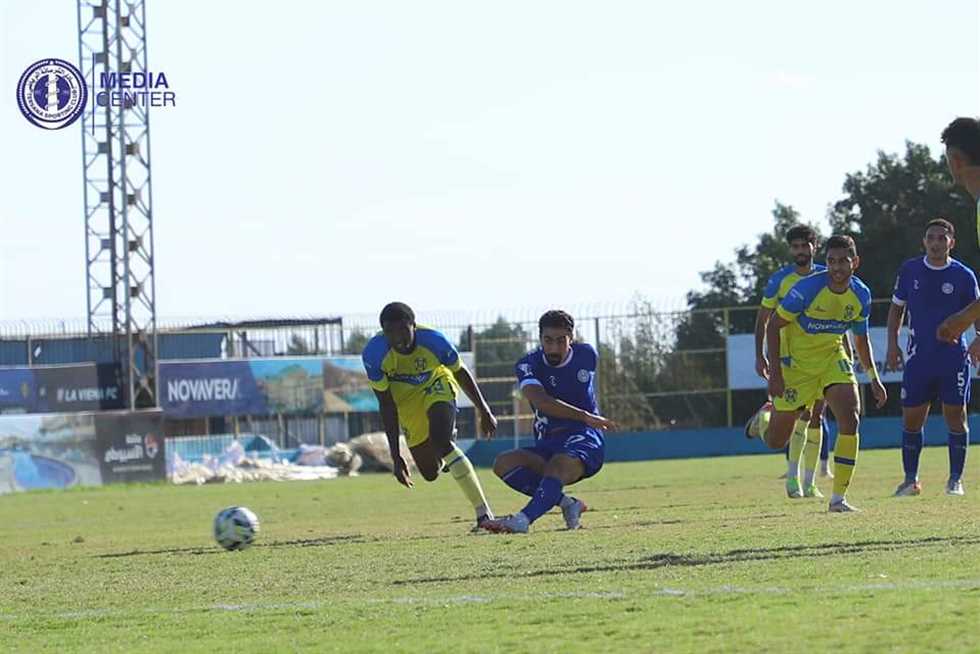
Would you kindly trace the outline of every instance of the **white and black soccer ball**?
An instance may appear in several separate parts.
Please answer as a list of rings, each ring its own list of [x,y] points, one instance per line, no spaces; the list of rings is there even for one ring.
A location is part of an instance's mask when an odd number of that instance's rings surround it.
[[[227,550],[242,550],[251,545],[259,531],[260,526],[258,517],[248,507],[232,506],[219,511],[214,520],[213,531],[215,539],[220,546]]]

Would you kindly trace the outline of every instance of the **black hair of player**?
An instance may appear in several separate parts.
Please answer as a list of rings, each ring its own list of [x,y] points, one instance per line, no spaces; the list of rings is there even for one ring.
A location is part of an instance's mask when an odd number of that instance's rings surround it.
[[[555,328],[567,331],[570,335],[574,333],[574,320],[571,315],[564,311],[560,310],[549,310],[543,314],[539,320],[539,332],[543,332],[544,328]]]
[[[953,224],[949,221],[943,218],[936,218],[929,221],[926,226],[926,232],[931,227],[935,226],[942,227],[946,229],[950,237],[955,237],[955,228]]]
[[[828,251],[832,249],[846,249],[851,257],[857,257],[857,250],[855,242],[852,237],[845,235],[832,235],[827,241],[825,245],[825,251]]]
[[[816,232],[810,227],[806,225],[795,225],[786,232],[786,243],[791,244],[797,240],[802,240],[815,245],[817,238]]]
[[[404,321],[415,324],[415,316],[413,311],[407,304],[400,302],[391,302],[382,309],[380,316],[380,323],[383,328],[386,323],[398,321]]]
[[[972,165],[980,165],[980,119],[965,117],[959,117],[952,121],[943,131],[941,135],[941,140],[946,146],[958,149],[969,159]]]

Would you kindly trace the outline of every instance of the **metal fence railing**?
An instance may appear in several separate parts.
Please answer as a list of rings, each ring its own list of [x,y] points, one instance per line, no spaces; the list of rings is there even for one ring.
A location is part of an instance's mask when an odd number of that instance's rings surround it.
[[[757,308],[752,306],[686,311],[678,302],[656,305],[637,299],[627,305],[598,305],[569,308],[576,320],[577,337],[595,345],[601,354],[597,378],[603,412],[631,431],[732,426],[743,424],[766,398],[764,389],[736,391],[728,387],[728,336],[753,332]],[[339,318],[249,321],[173,321],[160,324],[160,358],[226,358],[307,354],[358,354],[368,338],[378,331],[376,315]],[[517,360],[537,343],[537,319],[547,306],[499,313],[419,313],[418,322],[440,329],[463,351],[473,351],[478,382],[499,420],[499,433],[506,435],[530,433],[531,409],[515,392],[513,366]],[[84,324],[0,322],[0,366],[113,359],[113,342],[106,337],[87,338]],[[263,433],[283,447],[294,447],[301,443],[328,443],[381,428],[379,417],[371,413],[325,414],[319,416],[251,417],[252,424],[233,430]],[[871,415],[900,415],[899,391],[892,387],[888,404],[880,410],[865,406]],[[884,326],[890,300],[876,300],[872,306],[871,325]],[[475,428],[472,409],[460,413],[460,435],[471,436]],[[232,431],[229,419],[209,427],[212,432]],[[172,435],[190,434],[191,427],[173,426]]]

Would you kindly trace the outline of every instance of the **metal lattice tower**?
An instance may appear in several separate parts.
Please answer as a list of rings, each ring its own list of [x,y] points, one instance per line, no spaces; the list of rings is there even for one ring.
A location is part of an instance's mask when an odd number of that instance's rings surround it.
[[[127,385],[129,408],[157,407],[156,379],[157,345],[151,190],[150,143],[148,106],[121,95],[141,89],[102,88],[103,74],[147,73],[145,8],[143,0],[78,0],[79,64],[90,90],[90,103],[81,117],[85,212],[88,333],[91,338],[102,336],[111,339],[117,360],[122,362]]]

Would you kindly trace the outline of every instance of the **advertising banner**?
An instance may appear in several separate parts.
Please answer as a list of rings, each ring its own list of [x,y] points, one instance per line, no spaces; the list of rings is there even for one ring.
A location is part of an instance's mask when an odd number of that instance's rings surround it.
[[[95,427],[102,483],[112,483],[161,480],[165,478],[166,470],[163,430],[163,416],[161,411],[146,411],[142,412],[114,412],[95,415]]]
[[[0,416],[0,494],[24,490],[66,488],[78,485],[100,485],[104,483],[159,480],[165,478],[165,456],[162,432],[162,413],[157,411],[65,414],[28,414]]]
[[[32,413],[53,413],[110,410],[125,408],[124,387],[121,368],[118,364],[91,364],[0,368],[0,410],[7,412]]]
[[[98,448],[93,414],[71,414],[57,415],[25,414],[0,416],[0,494],[23,490],[65,488],[77,485],[99,485],[102,481]]]
[[[159,365],[158,391],[162,410],[167,418],[185,418],[245,415],[260,416],[280,414],[299,415],[377,411],[378,406],[359,355],[325,357],[285,357],[227,360],[185,361],[162,361]],[[473,369],[473,353],[460,353],[464,364]],[[466,395],[461,392],[457,402],[460,407],[473,407]]]

